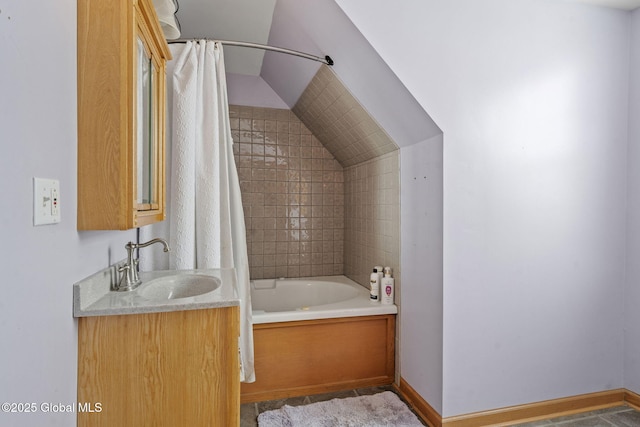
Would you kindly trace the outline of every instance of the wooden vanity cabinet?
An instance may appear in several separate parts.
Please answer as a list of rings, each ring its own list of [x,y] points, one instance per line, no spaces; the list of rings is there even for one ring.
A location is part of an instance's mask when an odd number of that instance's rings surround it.
[[[238,426],[240,418],[240,379],[238,345],[239,329],[239,306],[220,308],[144,314],[88,317],[79,318],[78,373],[78,403],[100,404],[101,412],[78,412],[78,426],[131,427],[219,426],[223,427]]]
[[[130,229],[160,221],[165,218],[165,148],[166,62],[171,56],[151,0],[78,0],[78,45],[77,49],[78,73],[78,211],[77,228],[81,230],[102,230]]]

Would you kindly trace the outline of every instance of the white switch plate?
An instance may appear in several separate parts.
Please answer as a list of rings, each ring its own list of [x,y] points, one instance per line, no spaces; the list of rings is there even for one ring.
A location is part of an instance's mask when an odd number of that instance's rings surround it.
[[[60,222],[60,186],[58,180],[38,178],[33,177],[33,192],[34,196],[33,211],[33,220],[34,226],[49,224],[55,224]]]

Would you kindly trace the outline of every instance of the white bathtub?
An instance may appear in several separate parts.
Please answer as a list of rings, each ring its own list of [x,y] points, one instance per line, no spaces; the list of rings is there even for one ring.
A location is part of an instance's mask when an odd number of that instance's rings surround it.
[[[344,276],[318,276],[320,277],[285,279],[263,279],[251,281],[252,316],[254,324],[333,318],[363,316],[397,313],[397,307],[393,305],[384,305],[370,301],[368,289]]]

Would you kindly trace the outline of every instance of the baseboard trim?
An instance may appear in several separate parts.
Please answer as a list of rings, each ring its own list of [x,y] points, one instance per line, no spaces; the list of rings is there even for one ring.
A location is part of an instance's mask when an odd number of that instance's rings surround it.
[[[456,416],[443,418],[422,396],[401,377],[398,385],[394,385],[395,389],[420,417],[426,423],[431,427],[473,427],[506,426],[514,424],[534,421],[549,418],[568,415],[625,404],[636,407],[640,410],[640,394],[624,389],[620,389],[586,394],[544,401]]]
[[[400,380],[399,385],[394,384],[394,387],[404,400],[408,403],[421,419],[431,427],[442,427],[442,417],[434,408],[430,406],[428,402],[422,398],[418,392],[414,389],[401,377]]]
[[[587,394],[503,408],[458,416],[443,418],[442,427],[469,427],[492,426],[502,426],[517,423],[528,422],[548,418],[567,415],[620,405],[625,402],[625,389],[614,390]]]
[[[625,389],[625,394],[624,398],[625,402],[626,403],[631,406],[638,410],[640,410],[640,394],[638,394],[632,391]]]

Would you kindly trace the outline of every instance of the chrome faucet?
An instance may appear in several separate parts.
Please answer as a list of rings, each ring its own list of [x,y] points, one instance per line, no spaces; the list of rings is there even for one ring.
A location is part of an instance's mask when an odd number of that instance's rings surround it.
[[[127,251],[127,260],[125,264],[118,268],[119,273],[123,273],[118,283],[113,290],[118,291],[131,291],[138,287],[141,283],[139,276],[137,267],[139,260],[134,258],[134,251],[137,249],[149,246],[155,243],[162,243],[164,247],[164,252],[169,252],[170,250],[168,243],[164,239],[156,238],[144,243],[136,244],[138,243],[129,242],[124,246]]]

